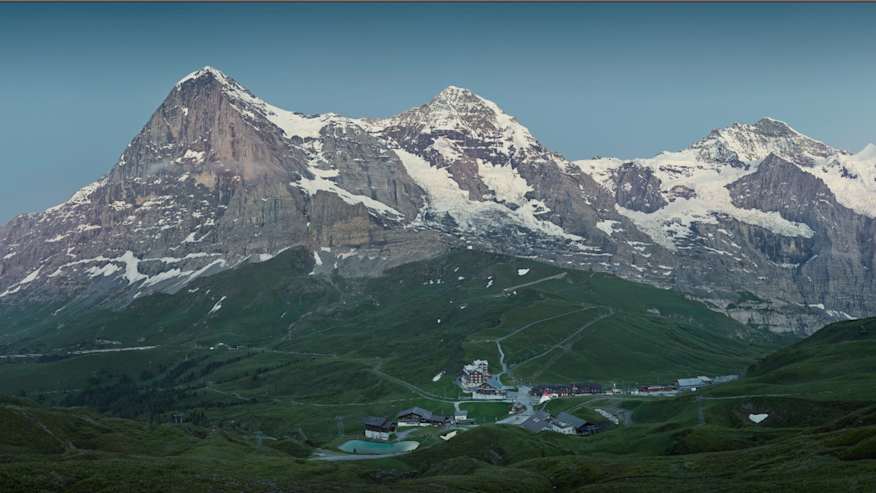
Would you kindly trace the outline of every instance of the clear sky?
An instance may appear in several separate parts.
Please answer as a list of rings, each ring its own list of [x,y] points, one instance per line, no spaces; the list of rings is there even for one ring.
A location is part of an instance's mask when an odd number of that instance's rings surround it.
[[[335,112],[352,116],[386,116],[425,102],[449,83],[466,87],[495,102],[526,125],[545,145],[573,159],[602,155],[640,157],[684,147],[714,128],[767,116],[783,119],[800,131],[853,152],[876,140],[876,4],[720,4],[610,5],[600,4],[360,5],[266,4],[1,5],[0,15],[0,222],[19,212],[36,211],[64,200],[78,188],[104,174],[180,77],[206,64],[222,69],[262,98],[287,109],[308,113]]]

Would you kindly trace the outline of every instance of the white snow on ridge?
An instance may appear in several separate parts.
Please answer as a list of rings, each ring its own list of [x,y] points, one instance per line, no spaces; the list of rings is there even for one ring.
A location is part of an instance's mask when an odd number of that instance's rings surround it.
[[[444,136],[439,136],[433,143],[431,147],[439,153],[446,160],[450,162],[456,161],[462,157],[462,153],[451,140]]]
[[[0,298],[19,292],[24,286],[31,283],[39,278],[42,269],[42,265],[36,269],[17,282],[8,287],[3,293],[0,293]]]
[[[354,123],[355,120],[338,116],[332,113],[314,116],[307,116],[274,106],[255,96],[238,83],[213,67],[207,66],[188,75],[177,82],[176,87],[181,87],[184,83],[210,74],[221,83],[225,94],[243,106],[236,108],[246,115],[252,117],[254,110],[282,131],[287,138],[296,137],[305,138],[319,138],[321,129],[330,123]]]
[[[297,187],[305,191],[310,197],[321,191],[335,194],[345,202],[352,205],[361,204],[371,210],[386,216],[404,217],[401,213],[395,209],[379,201],[366,196],[352,193],[342,188],[333,182],[316,174],[312,179],[302,177],[298,182],[290,182],[290,186]]]
[[[517,269],[517,275],[519,276],[523,276],[529,273],[531,269],[527,268],[522,268],[524,269]]]
[[[650,169],[661,182],[661,193],[668,202],[666,206],[652,213],[636,211],[616,205],[617,211],[632,220],[638,228],[647,234],[657,243],[671,250],[676,248],[675,239],[690,235],[690,225],[695,222],[717,224],[719,215],[725,215],[746,223],[758,226],[784,236],[810,237],[815,233],[806,224],[790,221],[782,217],[781,213],[739,208],[733,204],[727,185],[755,171],[757,167],[753,166],[748,169],[731,167],[723,163],[703,162],[697,150],[690,149],[678,152],[665,152],[653,158],[636,160],[636,164]],[[610,187],[612,169],[623,161],[610,159],[575,162],[585,172],[595,171],[592,176],[608,180],[604,185]],[[690,198],[673,197],[669,191],[678,185],[695,190],[696,195]]]
[[[437,212],[445,212],[452,216],[462,230],[473,231],[492,226],[502,219],[509,219],[515,223],[533,231],[537,231],[547,235],[564,238],[573,241],[584,241],[581,237],[566,232],[559,226],[551,222],[539,219],[536,215],[544,212],[544,207],[535,201],[526,201],[514,211],[496,202],[471,200],[467,191],[462,190],[446,169],[433,167],[421,157],[400,149],[393,150],[400,159],[408,174],[417,184],[427,192],[430,207]],[[498,180],[507,179],[508,187],[504,190],[510,197],[519,192],[520,185],[508,171],[498,171]]]
[[[93,193],[106,183],[106,179],[102,179],[91,183],[83,187],[72,195],[67,201],[49,208],[45,210],[46,213],[55,212],[66,206],[71,205],[76,206],[90,203],[90,198]]]
[[[833,193],[838,203],[856,212],[872,218],[876,218],[876,172],[876,145],[870,144],[854,155],[840,154],[828,159],[819,159],[814,167],[800,166],[801,169],[821,179]]]
[[[524,196],[533,189],[519,173],[509,165],[494,165],[479,159],[477,160],[478,170],[478,175],[487,187],[491,189],[495,194],[496,199],[502,202],[509,202],[517,205],[521,205],[528,200]]]

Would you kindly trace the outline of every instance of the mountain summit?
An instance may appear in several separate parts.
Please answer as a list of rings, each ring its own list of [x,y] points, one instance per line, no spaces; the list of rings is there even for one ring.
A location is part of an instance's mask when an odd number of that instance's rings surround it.
[[[41,213],[19,216],[0,229],[0,309],[37,303],[59,310],[98,305],[117,306],[153,292],[177,292],[199,277],[250,262],[260,262],[296,245],[314,253],[314,275],[377,276],[389,268],[459,247],[508,253],[579,268],[605,271],[637,281],[679,289],[744,322],[773,330],[811,330],[827,321],[868,314],[876,299],[874,268],[876,158],[871,149],[852,155],[801,134],[785,123],[769,118],[713,131],[686,149],[639,160],[605,159],[572,162],[544,147],[526,127],[491,101],[465,89],[450,85],[424,104],[387,119],[355,119],[333,114],[305,115],[273,106],[216,68],[204,67],[180,79],[105,176],[80,190],[67,201]]]
[[[771,118],[763,118],[752,124],[746,123],[736,123],[726,128],[714,130],[706,137],[693,144],[691,148],[699,151],[701,157],[706,160],[724,162],[736,166],[753,165],[772,154],[803,165],[812,166],[820,159],[825,159],[841,153],[840,151],[800,133],[784,122]]]

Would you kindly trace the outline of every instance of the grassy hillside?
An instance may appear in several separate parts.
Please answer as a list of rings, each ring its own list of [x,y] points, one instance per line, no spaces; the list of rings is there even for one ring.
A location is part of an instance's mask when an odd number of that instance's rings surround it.
[[[831,324],[802,341],[778,351],[760,360],[749,369],[746,379],[732,385],[714,389],[715,394],[772,394],[804,397],[808,399],[864,401],[876,400],[876,386],[872,385],[876,370],[876,317]]]
[[[876,384],[874,373],[867,370],[874,359],[866,344],[871,343],[873,320],[834,324],[808,339],[760,359],[739,382],[673,398],[632,399],[625,397],[591,396],[549,402],[546,406],[553,413],[564,411],[597,421],[596,407],[629,416],[628,423],[590,437],[571,437],[551,433],[531,434],[517,427],[489,425],[463,432],[447,443],[437,439],[427,430],[418,438],[424,445],[411,455],[357,462],[328,462],[305,459],[317,446],[338,444],[342,438],[318,433],[337,415],[376,411],[415,402],[446,413],[453,407],[447,402],[418,395],[382,369],[390,360],[348,349],[352,355],[294,357],[285,350],[189,351],[180,364],[160,370],[177,359],[167,348],[153,354],[155,374],[135,377],[118,376],[124,362],[113,360],[112,371],[95,373],[90,393],[70,392],[65,399],[90,397],[116,414],[128,408],[112,395],[149,405],[159,405],[134,391],[148,388],[159,393],[173,389],[174,409],[188,409],[185,423],[174,425],[155,420],[110,418],[83,408],[49,408],[22,397],[0,397],[0,488],[4,491],[216,491],[560,492],[667,491],[776,492],[872,491],[876,483],[876,400],[863,391],[854,399],[832,399],[820,389],[859,389]],[[19,379],[44,368],[74,376],[85,356],[54,361],[5,364]],[[487,424],[506,411],[501,403],[464,404],[475,418]],[[539,309],[561,302],[542,298],[530,313],[509,308],[524,325],[540,319]],[[501,317],[481,335],[494,338],[513,332],[496,329],[507,320]],[[545,335],[548,347],[556,339],[554,327]],[[340,386],[337,381],[352,378],[363,384]],[[762,423],[752,422],[751,414],[768,414]],[[410,316],[396,305],[398,316]],[[431,389],[444,389],[438,381]]]
[[[408,456],[361,462],[326,462],[300,459],[310,449],[306,443],[263,438],[261,444],[254,435],[230,433],[195,426],[148,425],[134,421],[104,418],[82,410],[52,410],[21,401],[8,400],[0,406],[3,428],[0,438],[0,485],[4,491],[209,491],[444,491],[576,492],[587,491],[663,491],[673,487],[689,491],[871,491],[876,481],[876,410],[859,416],[857,421],[797,429],[750,430],[715,425],[641,424],[612,430],[589,438],[570,437],[551,433],[531,434],[517,427],[487,426],[462,433],[452,440],[428,446]]]
[[[123,310],[78,313],[72,308],[23,324],[20,318],[3,340],[5,353],[43,353],[41,358],[0,360],[0,393],[21,394],[47,404],[90,407],[115,416],[166,421],[175,413],[229,430],[265,432],[327,444],[342,434],[358,433],[360,417],[371,414],[387,415],[414,404],[447,414],[461,394],[452,381],[464,363],[476,357],[489,360],[494,372],[500,367],[498,343],[502,345],[510,369],[503,378],[505,383],[592,381],[607,383],[660,383],[685,375],[739,372],[774,346],[768,341],[759,341],[747,328],[679,294],[592,272],[566,270],[528,260],[467,251],[399,267],[376,279],[352,279],[311,276],[312,254],[291,250],[267,262],[249,265],[198,280],[177,294],[145,296]],[[70,354],[74,351],[147,346],[140,351]],[[484,405],[479,420],[493,420],[499,412]]]

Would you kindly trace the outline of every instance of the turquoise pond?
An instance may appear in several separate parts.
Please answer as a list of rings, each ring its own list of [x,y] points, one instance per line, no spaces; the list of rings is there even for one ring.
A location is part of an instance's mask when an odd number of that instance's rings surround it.
[[[339,450],[349,453],[357,454],[378,455],[395,454],[413,451],[419,446],[419,442],[413,441],[404,441],[391,443],[389,442],[375,442],[360,440],[350,440],[339,446]]]

